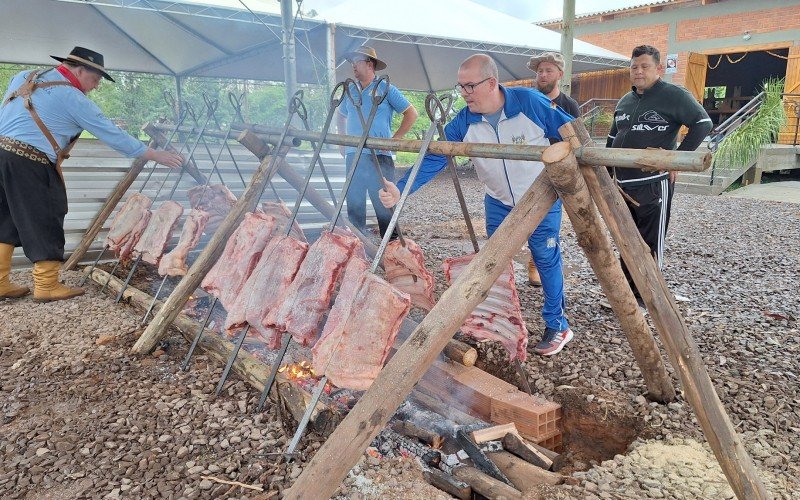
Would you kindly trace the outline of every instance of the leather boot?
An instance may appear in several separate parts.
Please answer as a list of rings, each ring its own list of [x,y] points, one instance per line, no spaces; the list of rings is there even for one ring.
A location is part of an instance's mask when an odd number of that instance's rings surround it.
[[[25,286],[17,286],[10,282],[9,277],[11,266],[11,262],[14,246],[4,243],[0,243],[0,299],[11,298],[18,298],[27,295],[31,290]]]
[[[86,292],[83,288],[74,288],[63,285],[58,281],[61,265],[61,261],[39,261],[34,264],[33,276],[34,282],[34,300],[38,302],[47,302],[67,299],[82,295]]]
[[[528,274],[529,282],[532,286],[537,287],[541,287],[542,285],[541,279],[539,273],[534,264],[532,257],[528,260]]]

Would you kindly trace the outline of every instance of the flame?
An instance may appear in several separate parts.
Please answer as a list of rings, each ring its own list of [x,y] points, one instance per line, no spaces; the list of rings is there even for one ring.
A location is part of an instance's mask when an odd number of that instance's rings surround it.
[[[318,377],[312,366],[307,360],[303,360],[297,363],[285,364],[279,368],[278,372],[283,373],[291,380],[303,380]]]

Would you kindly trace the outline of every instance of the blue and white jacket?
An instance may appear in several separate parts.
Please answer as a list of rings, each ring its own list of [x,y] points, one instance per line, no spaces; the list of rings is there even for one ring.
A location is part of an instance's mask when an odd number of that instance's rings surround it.
[[[548,138],[561,139],[557,128],[573,119],[537,90],[520,87],[506,88],[501,85],[500,89],[505,95],[505,105],[496,129],[480,114],[470,112],[467,107],[461,109],[455,118],[445,126],[445,133],[447,141],[477,143],[522,144],[545,146],[550,144]],[[514,206],[542,171],[544,167],[542,163],[537,161],[510,160],[483,158],[472,158],[478,177],[484,183],[487,194],[508,206]],[[424,158],[419,172],[412,187],[412,193],[432,179],[446,166],[446,157],[429,153]],[[407,184],[408,172],[396,185],[402,191]]]

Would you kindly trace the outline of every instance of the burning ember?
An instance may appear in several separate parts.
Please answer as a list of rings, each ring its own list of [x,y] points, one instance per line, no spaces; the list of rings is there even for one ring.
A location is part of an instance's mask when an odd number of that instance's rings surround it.
[[[317,378],[317,374],[314,372],[313,368],[309,362],[305,360],[303,360],[298,363],[285,364],[279,368],[278,373],[284,373],[290,380],[294,380],[296,381],[311,378]]]

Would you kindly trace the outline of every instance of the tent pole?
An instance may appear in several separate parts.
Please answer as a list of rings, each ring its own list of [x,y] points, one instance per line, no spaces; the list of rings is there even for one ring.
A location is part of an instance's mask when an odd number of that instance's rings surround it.
[[[282,30],[282,41],[284,65],[284,71],[286,88],[287,104],[295,93],[297,84],[296,77],[296,68],[295,47],[293,19],[293,0],[280,0],[281,8]]]
[[[335,35],[336,27],[334,23],[327,24],[326,51],[326,59],[327,81],[328,90],[330,93],[337,84],[336,71],[336,56]]]
[[[182,95],[182,80],[181,76],[176,74],[175,76],[176,94],[176,101],[177,109],[174,111],[178,114],[175,116],[180,116],[182,111],[183,100]]]
[[[564,74],[561,80],[561,91],[569,96],[571,92],[573,53],[574,22],[575,18],[575,0],[564,0],[563,5],[562,25],[561,48],[561,53],[564,59]]]

